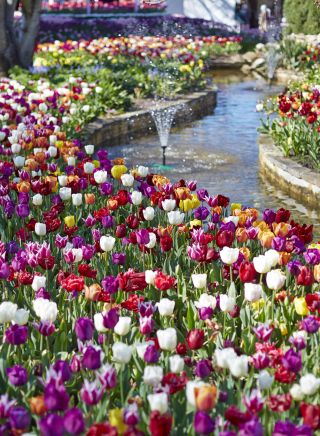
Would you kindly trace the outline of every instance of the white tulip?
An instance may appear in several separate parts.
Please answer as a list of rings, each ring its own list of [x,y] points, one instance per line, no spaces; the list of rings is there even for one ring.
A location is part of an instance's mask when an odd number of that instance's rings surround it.
[[[166,199],[162,201],[162,207],[165,212],[169,212],[173,211],[176,207],[176,201],[172,199]]]
[[[56,320],[58,312],[57,305],[56,303],[46,299],[42,298],[39,298],[33,301],[33,307],[36,314],[40,319],[43,322],[51,322],[52,324]]]
[[[202,308],[206,308],[210,307],[214,310],[216,307],[216,298],[213,296],[206,293],[203,294],[202,293],[198,301],[195,302],[195,306],[199,309]]]
[[[185,214],[180,212],[181,211],[171,211],[167,213],[169,224],[174,225],[178,225],[182,224],[184,220]]]
[[[137,169],[139,176],[144,177],[146,177],[147,176],[149,172],[149,168],[144,166],[139,166]]]
[[[88,145],[85,146],[85,150],[88,155],[92,155],[94,152],[94,147],[95,149],[94,145],[90,145],[92,144]]]
[[[84,165],[84,172],[87,174],[92,174],[95,168],[95,165],[91,162],[85,162]]]
[[[155,234],[156,233],[150,232],[149,233],[149,242],[144,246],[150,249],[154,248],[156,244],[157,240],[157,238]]]
[[[225,294],[221,294],[220,297],[220,303],[219,301],[221,311],[226,312],[231,312],[234,308],[236,304],[235,298],[229,296]]]
[[[308,395],[314,395],[318,390],[320,386],[320,378],[315,377],[313,374],[309,373],[300,378],[300,386],[303,393],[303,394]]]
[[[122,336],[124,336],[128,334],[130,330],[131,324],[131,318],[129,317],[119,317],[119,319],[117,323],[114,328],[114,332],[119,335]]]
[[[96,329],[99,333],[103,333],[107,332],[108,329],[104,326],[103,321],[103,314],[101,313],[96,313],[94,316],[94,325]]]
[[[23,325],[27,324],[29,317],[29,311],[22,308],[23,309],[18,309],[15,313],[15,314],[12,320],[15,324],[22,325]]]
[[[216,349],[215,353],[215,357],[216,361],[218,367],[226,369],[230,368],[229,367],[229,362],[237,357],[237,355],[233,348],[229,347],[231,348]]]
[[[56,144],[57,140],[57,136],[55,135],[50,135],[49,138],[49,142],[51,146],[54,146]]]
[[[67,162],[68,166],[75,166],[76,162],[76,160],[74,156],[70,156],[67,158]]]
[[[25,158],[22,156],[15,156],[17,157],[13,158],[14,165],[19,168],[22,168],[24,166],[25,162]]]
[[[147,208],[143,210],[143,215],[145,220],[150,221],[152,221],[154,219],[155,213],[154,209],[151,207],[147,207]]]
[[[237,261],[239,254],[239,249],[237,248],[233,248],[227,247],[225,246],[220,252],[220,257],[223,263],[228,264],[226,265],[231,265]]]
[[[271,268],[269,260],[263,255],[260,255],[254,258],[253,257],[253,262],[255,270],[259,273],[262,274],[269,272]]]
[[[279,263],[280,257],[279,252],[273,249],[268,249],[270,250],[266,251],[265,255],[264,255],[268,262],[269,262],[270,268],[274,267]]]
[[[38,236],[42,236],[46,235],[46,224],[37,222],[36,224],[35,222],[35,232]]]
[[[266,274],[266,282],[269,289],[276,291],[280,290],[284,285],[286,280],[286,276],[285,275],[281,270],[277,269],[278,270],[272,270]]]
[[[100,246],[101,248],[104,252],[108,252],[112,250],[115,244],[115,238],[111,236],[102,236],[100,239]]]
[[[171,316],[173,313],[175,305],[175,301],[170,300],[167,298],[163,298],[155,305],[157,305],[159,313],[162,316]]]
[[[142,201],[142,193],[138,191],[133,191],[131,194],[131,198],[133,206],[134,205],[140,205]]]
[[[274,377],[273,376],[269,374],[267,370],[261,370],[258,376],[258,385],[261,390],[268,389],[272,386],[274,379]]]
[[[81,262],[83,258],[83,252],[81,248],[72,248],[72,253],[75,258],[74,261],[76,263]]]
[[[162,381],[163,375],[163,368],[160,366],[146,366],[144,369],[143,382],[149,385],[156,386]]]
[[[108,172],[103,170],[99,170],[94,173],[94,179],[97,184],[101,184],[106,182],[108,173],[106,173]]]
[[[59,189],[59,194],[60,198],[64,201],[70,200],[72,195],[72,189],[68,187],[64,187]]]
[[[162,392],[163,393],[149,394],[147,397],[151,411],[158,411],[162,414],[166,413],[168,409],[168,398],[166,393]]]
[[[113,358],[116,362],[124,364],[128,363],[130,361],[132,354],[132,348],[126,344],[121,342],[117,342],[113,344],[112,348]]]
[[[38,206],[42,205],[43,201],[43,196],[41,194],[37,194],[32,197],[32,201],[33,205]]]
[[[197,289],[202,289],[206,288],[207,284],[207,274],[192,274],[191,279],[192,277],[193,286]]]
[[[58,175],[58,180],[59,184],[61,187],[65,187],[67,186],[68,178],[66,175],[60,175],[59,177]],[[71,188],[67,188],[69,191],[70,189],[70,196],[71,194]]]
[[[36,292],[41,288],[44,288],[46,285],[46,278],[45,276],[41,276],[35,275],[33,279],[32,285],[31,285],[33,290]]]
[[[184,359],[179,355],[169,356],[170,370],[170,371],[177,374],[183,371],[184,367]]]
[[[11,322],[14,318],[18,308],[16,304],[13,303],[8,301],[5,301],[0,304],[0,323],[4,323]]]
[[[82,203],[82,194],[80,193],[74,193],[76,194],[72,194],[72,204],[77,207],[81,205]]]
[[[13,154],[16,154],[20,152],[21,150],[21,145],[19,143],[15,143],[11,145],[11,150]]]
[[[131,187],[133,185],[134,181],[134,177],[130,174],[123,174],[121,177],[121,181],[123,185],[123,186],[127,187]]]
[[[145,273],[145,280],[147,284],[154,285],[154,281],[156,276],[157,276],[157,272],[155,271],[150,270],[146,270]]]
[[[157,333],[157,337],[159,344],[159,346],[162,350],[171,351],[175,349],[177,345],[177,334],[175,329],[173,328],[168,328],[164,330],[158,330]]]
[[[48,153],[51,158],[52,158],[56,157],[58,153],[58,149],[56,147],[52,146],[51,145],[48,149]]]
[[[264,107],[262,103],[257,103],[256,106],[256,111],[258,112],[262,112]]]
[[[237,378],[243,377],[247,375],[248,373],[248,356],[244,355],[242,355],[234,358],[230,359],[229,364],[229,368],[232,375]]]
[[[225,217],[223,221],[226,223],[232,222],[236,226],[237,226],[239,221],[239,217],[237,216],[227,216],[229,217]]]
[[[299,384],[293,384],[291,388],[290,389],[290,394],[295,401],[302,401],[304,397],[304,393],[303,393],[301,388]]]
[[[148,341],[146,342],[136,343],[135,345],[138,356],[142,359],[144,359],[144,356],[146,351],[149,346],[154,344],[154,342],[152,341]]]
[[[261,285],[252,283],[245,283],[244,286],[244,296],[247,301],[252,302],[258,301],[261,297],[262,293],[262,289]]]

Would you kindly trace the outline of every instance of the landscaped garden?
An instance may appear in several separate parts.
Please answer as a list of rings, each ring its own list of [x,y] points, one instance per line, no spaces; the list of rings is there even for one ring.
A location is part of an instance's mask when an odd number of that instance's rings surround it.
[[[192,176],[178,180],[170,179],[170,168],[139,163],[131,167],[129,156],[110,157],[112,143],[100,148],[86,140],[85,127],[99,116],[110,120],[134,108],[140,101],[176,100],[195,91],[212,88],[207,76],[212,57],[229,57],[244,50],[248,41],[236,34],[210,34],[194,36],[107,36],[97,33],[91,38],[66,37],[56,41],[42,30],[35,52],[33,66],[28,70],[15,65],[0,82],[0,282],[3,288],[0,303],[1,344],[0,349],[0,435],[151,435],[156,436],[206,434],[225,436],[310,436],[320,431],[320,291],[320,244],[313,237],[313,226],[296,220],[285,207],[258,209],[200,185]],[[303,48],[294,52],[305,75],[303,81],[290,84],[289,89],[256,108],[268,112],[262,127],[286,155],[319,170],[320,100],[317,47]]]

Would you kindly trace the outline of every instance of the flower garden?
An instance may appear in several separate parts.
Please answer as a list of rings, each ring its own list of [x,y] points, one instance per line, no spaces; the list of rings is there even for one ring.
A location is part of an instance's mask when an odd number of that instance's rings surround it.
[[[107,147],[99,149],[84,140],[83,128],[98,115],[119,113],[128,110],[136,98],[171,97],[205,87],[204,73],[211,55],[237,53],[241,47],[241,38],[229,36],[175,37],[131,37],[42,42],[38,45],[32,70],[12,69],[9,77],[0,80],[0,217],[1,221],[0,272],[2,295],[0,302],[1,345],[0,352],[0,435],[38,434],[47,436],[78,435],[182,435],[259,436],[316,435],[320,428],[320,314],[320,244],[313,241],[313,226],[293,221],[287,209],[259,211],[252,207],[232,202],[221,193],[211,194],[194,180],[173,180],[145,166],[128,167],[125,158],[109,159]],[[266,110],[280,110],[271,125],[272,135],[286,154],[307,157],[316,167],[318,160],[320,93],[314,85],[317,72],[313,70],[301,85],[294,85]]]

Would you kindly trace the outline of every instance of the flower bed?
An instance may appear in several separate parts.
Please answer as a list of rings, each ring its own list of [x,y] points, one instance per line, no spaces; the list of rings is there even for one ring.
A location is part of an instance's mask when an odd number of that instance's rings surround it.
[[[184,434],[257,435],[313,435],[320,428],[319,317],[320,246],[312,243],[312,228],[291,221],[289,210],[259,212],[255,209],[234,204],[222,195],[212,196],[194,181],[174,182],[141,166],[129,170],[122,159],[110,161],[106,150],[95,151],[93,145],[84,145],[64,130],[69,108],[65,103],[72,95],[52,91],[46,83],[34,94],[14,80],[1,80],[0,85],[1,190],[0,195],[1,242],[0,251],[2,293],[0,316],[2,331],[0,378],[1,388],[0,407],[1,433],[19,434],[34,430],[43,435],[83,434],[100,435]]]
[[[90,2],[91,12],[96,13],[104,13],[127,12],[134,12],[135,4],[134,0],[116,0],[110,1],[104,1]],[[57,13],[70,13],[75,14],[79,13],[81,14],[86,13],[87,7],[87,1],[82,1],[67,0],[63,2],[43,2],[42,8],[44,12]],[[154,4],[142,1],[140,5],[139,10],[145,12],[151,12],[164,11],[166,7],[165,2],[161,2]]]

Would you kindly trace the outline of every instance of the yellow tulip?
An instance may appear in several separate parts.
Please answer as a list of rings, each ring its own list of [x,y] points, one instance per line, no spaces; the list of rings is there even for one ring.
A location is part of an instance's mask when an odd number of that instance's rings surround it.
[[[99,168],[100,166],[100,162],[97,160],[93,160],[92,163],[94,164],[95,168]]]
[[[72,214],[72,216],[68,216],[64,218],[65,225],[69,228],[70,228],[75,226],[75,218]]]
[[[182,211],[187,212],[193,208],[192,200],[188,199],[184,199],[186,200],[180,200],[179,207]]]
[[[124,165],[114,165],[111,170],[111,172],[112,176],[116,179],[120,179],[122,175],[126,173],[127,171],[127,167]]]
[[[198,194],[192,194],[192,208],[194,209],[198,207],[198,205],[199,207],[201,203],[197,195]]]
[[[118,408],[114,408],[116,409],[111,409],[109,412],[109,421],[112,426],[117,428],[118,432],[120,435],[124,433],[126,431],[127,427],[124,423],[123,420],[123,416],[122,409]]]
[[[286,324],[282,323],[280,323],[279,328],[282,335],[283,336],[287,335],[288,334],[288,330],[287,329]]]
[[[304,296],[299,298],[295,298],[294,303],[295,309],[298,315],[306,316],[309,312]]]
[[[231,212],[232,214],[235,210],[240,209],[241,211],[241,206],[243,206],[239,203],[232,203],[231,206]]]
[[[264,307],[265,303],[264,299],[262,298],[256,301],[251,303],[252,308],[253,310],[258,312]]]
[[[190,222],[190,228],[196,227],[198,226],[202,226],[202,224],[201,220],[195,219],[191,221]]]

